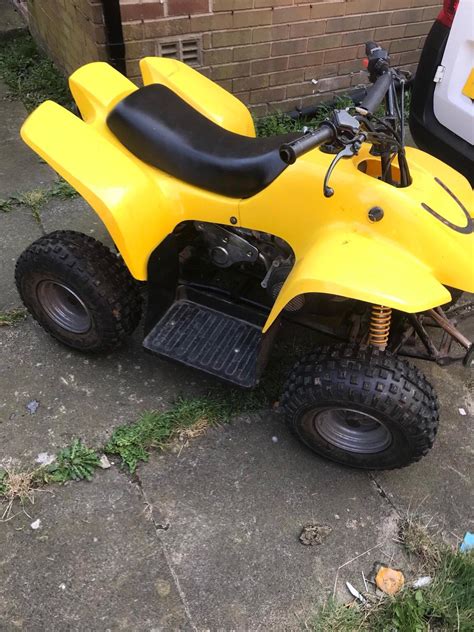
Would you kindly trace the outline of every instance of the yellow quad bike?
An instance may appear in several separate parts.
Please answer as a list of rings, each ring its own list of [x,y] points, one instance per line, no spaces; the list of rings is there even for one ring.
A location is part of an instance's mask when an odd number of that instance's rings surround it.
[[[141,63],[144,87],[138,88],[106,63],[91,63],[71,75],[70,86],[83,120],[50,100],[37,107],[20,131],[25,142],[71,184],[95,210],[110,233],[118,254],[84,234],[61,230],[41,237],[20,256],[16,269],[16,284],[26,307],[45,330],[70,347],[87,352],[109,351],[134,330],[141,317],[139,282],[146,282],[147,302],[144,348],[247,389],[257,385],[281,322],[291,320],[318,329],[339,343],[317,348],[297,363],[289,376],[280,402],[290,425],[304,443],[319,454],[352,467],[385,469],[405,466],[421,458],[432,446],[438,426],[438,404],[433,388],[420,371],[399,357],[413,354],[445,362],[459,355],[470,365],[474,348],[457,327],[464,304],[445,310],[462,291],[474,292],[472,191],[467,179],[435,158],[404,145],[403,75],[390,67],[387,53],[371,42],[367,47],[371,86],[358,109],[337,110],[316,131],[257,139],[249,111],[240,101],[190,67],[169,58],[144,58]],[[376,115],[384,101],[386,114]]]

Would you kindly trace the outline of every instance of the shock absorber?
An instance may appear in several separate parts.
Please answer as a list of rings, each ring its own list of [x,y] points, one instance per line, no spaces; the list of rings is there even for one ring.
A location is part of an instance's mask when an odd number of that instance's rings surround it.
[[[387,346],[389,338],[391,321],[391,315],[392,311],[391,308],[379,305],[373,305],[372,307],[368,341],[370,345],[374,346],[382,350],[385,350]]]

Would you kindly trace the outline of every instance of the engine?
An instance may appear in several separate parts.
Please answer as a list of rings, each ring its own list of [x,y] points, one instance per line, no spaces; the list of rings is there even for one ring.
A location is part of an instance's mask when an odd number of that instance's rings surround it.
[[[294,255],[289,245],[283,240],[271,234],[247,229],[223,226],[216,224],[201,222],[195,222],[195,227],[205,243],[211,262],[218,267],[226,268],[239,263],[253,264],[262,269],[262,278],[261,285],[275,301],[294,264]],[[296,311],[304,305],[304,297],[298,297],[288,305],[287,309]]]

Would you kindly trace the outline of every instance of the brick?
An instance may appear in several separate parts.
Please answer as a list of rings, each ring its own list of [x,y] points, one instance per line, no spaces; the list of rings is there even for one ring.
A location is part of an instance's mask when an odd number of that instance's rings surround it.
[[[209,13],[209,0],[167,0],[167,7],[168,15],[170,16],[189,15],[205,13]]]
[[[425,22],[420,22],[412,24],[407,24],[405,32],[405,37],[409,37],[417,35],[426,35],[430,30],[432,26],[432,22],[430,20]]]
[[[288,39],[290,29],[289,25],[280,25],[276,26],[272,26],[258,27],[252,30],[252,42],[257,43],[271,41],[278,41],[284,39]]]
[[[361,72],[366,72],[362,63],[363,62],[359,59],[352,60],[346,61],[339,63],[338,68],[338,75],[343,75],[356,73]]]
[[[151,56],[156,55],[156,40],[142,40],[135,42],[128,42],[126,45],[126,53],[127,57],[132,59],[137,58],[141,58],[147,56]]]
[[[245,9],[249,9],[253,8],[253,0],[213,0],[213,12],[224,11],[235,11]]]
[[[418,63],[420,56],[421,52],[421,48],[416,50],[408,51],[401,53],[400,58],[399,64],[403,66],[407,64],[414,63]]]
[[[425,20],[430,20],[434,21],[438,15],[440,11],[440,7],[438,6],[434,6],[436,7],[431,7],[423,9],[423,14],[422,19]]]
[[[171,19],[150,21],[143,24],[143,35],[146,39],[156,37],[166,37],[190,33],[191,27],[191,22],[189,17],[183,17],[181,18],[175,18]]]
[[[399,25],[395,26],[382,27],[375,30],[375,41],[384,40],[390,40],[402,38],[404,36],[406,27],[403,25]]]
[[[423,19],[423,9],[418,8],[397,11],[395,11],[390,15],[392,15],[391,24],[407,24],[419,21]]]
[[[374,13],[363,15],[361,17],[360,28],[365,28],[385,26],[389,25],[392,15],[395,15],[395,13],[387,12],[380,13]]]
[[[300,82],[304,79],[304,69],[292,69],[290,70],[274,73],[270,75],[270,86],[283,85]]]
[[[348,17],[334,18],[327,20],[326,31],[328,33],[334,33],[338,32],[345,31],[355,30],[359,28],[360,20],[360,16],[352,16]]]
[[[214,48],[234,46],[249,44],[252,40],[252,31],[248,30],[237,30],[233,31],[225,31],[212,33],[212,45]]]
[[[265,44],[252,45],[248,46],[236,47],[233,50],[233,61],[240,61],[258,59],[268,58],[270,56],[271,48],[271,43],[263,43]]]
[[[271,45],[271,55],[275,57],[285,55],[292,55],[300,53],[305,52],[307,47],[307,39],[298,39],[294,40],[286,40],[274,42]]]
[[[288,57],[276,57],[269,59],[263,60],[253,61],[251,67],[251,75],[260,74],[276,72],[288,69]]]
[[[336,34],[334,35],[327,35],[313,38],[308,40],[308,51],[324,50],[326,49],[338,47],[341,45],[342,39],[342,34]]]
[[[312,66],[316,66],[322,64],[324,57],[324,53],[317,51],[318,52],[304,53],[306,54],[295,55],[289,58],[289,62],[288,64],[289,68],[294,68]]]
[[[260,90],[253,91],[250,96],[250,104],[269,103],[273,103],[276,101],[281,101],[285,99],[286,91],[286,87],[274,87],[270,88],[267,88]]]
[[[254,0],[254,8],[272,8],[280,6],[287,6],[292,4],[292,0]]]
[[[320,2],[312,4],[311,9],[311,13],[310,15],[311,19],[318,19],[331,17],[342,16],[345,14],[345,0],[337,0],[335,1],[328,1]]]
[[[287,97],[290,98],[306,96],[314,94],[316,88],[314,84],[310,81],[306,81],[299,84],[291,85],[287,86]]]
[[[144,30],[143,23],[139,22],[140,23],[127,23],[122,25],[123,35],[125,42],[130,41],[135,41],[144,38]]]
[[[191,15],[190,20],[191,24],[190,29],[193,32],[199,32],[230,29],[233,27],[233,16],[229,13],[216,13],[218,14],[200,15]]]
[[[324,56],[324,63],[329,63],[348,60],[357,58],[357,48],[353,47],[344,48],[329,50],[325,51]]]
[[[214,80],[233,79],[235,78],[249,76],[250,74],[250,62],[242,62],[229,64],[218,66],[213,67],[209,73],[210,77]]]
[[[321,65],[312,67],[305,70],[305,80],[311,80],[316,79],[325,78],[338,75],[338,64],[331,64],[327,65],[323,64]]]
[[[296,23],[290,25],[290,37],[292,38],[307,37],[321,34],[325,32],[326,22],[323,20],[310,20],[306,22]]]
[[[309,4],[305,6],[294,6],[283,8],[276,8],[273,12],[273,24],[283,23],[298,22],[298,21],[309,20],[311,11]]]
[[[269,85],[269,75],[259,75],[248,77],[238,78],[233,80],[233,89],[237,92],[248,91],[264,88]]]
[[[351,81],[349,76],[338,76],[319,80],[315,87],[317,92],[328,92],[340,90],[346,88],[350,86]]]
[[[342,38],[342,47],[358,44],[364,43],[374,38],[374,29],[369,29],[367,30],[362,30],[354,31],[349,33],[345,33]]]
[[[253,105],[249,106],[250,111],[255,118],[259,118],[264,116],[268,114],[268,105],[266,104],[262,104],[258,105]]]
[[[412,6],[412,0],[381,0],[380,5],[380,10],[392,10],[408,8]]]
[[[390,53],[404,52],[417,49],[419,46],[420,39],[417,37],[413,38],[406,38],[402,40],[396,40],[392,42],[389,48]]]
[[[232,20],[233,18],[232,27],[235,28],[244,28],[254,26],[270,25],[272,22],[272,11],[269,9],[260,9],[262,10],[242,11],[237,11],[232,14]]]
[[[233,62],[233,50],[230,48],[220,48],[216,49],[211,49],[203,51],[202,56],[204,65],[210,65],[208,66],[219,65]]]
[[[371,11],[378,11],[380,4],[380,0],[347,0],[345,13],[346,15],[357,14],[365,13]]]

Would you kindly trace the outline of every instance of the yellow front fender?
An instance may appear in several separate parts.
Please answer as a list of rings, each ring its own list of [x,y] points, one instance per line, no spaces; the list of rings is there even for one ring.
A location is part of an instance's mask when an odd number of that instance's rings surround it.
[[[376,241],[364,234],[336,229],[321,234],[319,239],[296,263],[279,294],[265,325],[264,332],[268,329],[280,313],[294,297],[307,293],[327,293],[389,306],[410,313],[420,312],[437,305],[442,305],[451,299],[449,292],[433,276],[428,268],[393,244],[382,240]]]

